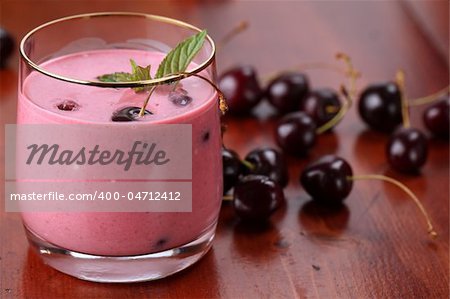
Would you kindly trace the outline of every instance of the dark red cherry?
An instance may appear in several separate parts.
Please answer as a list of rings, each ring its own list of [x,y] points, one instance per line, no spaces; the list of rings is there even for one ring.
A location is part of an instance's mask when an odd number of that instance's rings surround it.
[[[302,172],[300,177],[300,181],[306,192],[316,201],[332,205],[339,204],[348,196],[352,189],[353,182],[350,178],[353,174],[352,169],[348,162],[338,156],[332,155],[325,155],[306,167]]]
[[[138,120],[141,108],[137,107],[125,107],[113,113],[111,120],[115,122],[123,122],[134,121]],[[153,114],[150,111],[146,110],[145,111],[144,115],[146,115]]]
[[[438,101],[427,108],[424,113],[423,116],[424,123],[427,129],[434,135],[441,138],[449,140],[449,132],[450,120],[449,116],[450,112],[450,97],[447,93],[447,95]]]
[[[245,220],[258,221],[262,221],[267,220],[274,211],[283,204],[285,200],[282,187],[265,176],[259,175],[249,175],[242,178],[236,185],[234,191],[233,205],[236,213],[241,218]]]
[[[0,68],[2,68],[6,67],[7,62],[13,53],[15,45],[14,39],[13,38],[5,29],[0,27]]]
[[[316,137],[316,125],[311,117],[303,112],[294,112],[284,116],[277,124],[275,134],[277,144],[283,149],[283,151],[292,155],[300,156],[304,156],[315,143]]]
[[[301,101],[299,106],[300,110],[308,114],[314,121],[318,127],[322,126],[333,118],[337,114],[341,107],[341,103],[338,94],[334,90],[327,88],[323,88],[321,89],[314,90],[302,101]]]
[[[288,183],[289,178],[288,171],[284,155],[280,152],[274,149],[270,148],[262,148],[260,149],[256,149],[247,154],[245,160],[251,164],[251,168],[247,168],[247,173],[252,174],[264,175],[268,177],[279,184],[284,188]]]
[[[360,115],[364,122],[367,124],[373,129],[386,132],[391,132],[397,128],[402,122],[401,93],[396,83],[392,82],[388,82],[386,83],[382,83],[369,85],[362,93],[360,96],[358,106]]]
[[[421,167],[425,164],[427,158],[428,148],[426,136],[420,131],[414,128],[401,128],[392,134],[388,142],[386,149],[387,160],[392,168],[401,172],[418,172]]]
[[[284,73],[278,76],[270,82],[266,89],[265,94],[269,102],[276,108],[278,112],[283,113],[291,112],[297,110],[300,103],[305,97],[308,93],[309,89],[309,85],[307,77],[303,73],[291,72],[289,73]]]
[[[257,77],[255,69],[251,66],[246,65],[244,66],[238,66],[223,73],[219,79],[219,86],[227,101],[229,112],[233,114],[244,114],[249,113],[251,109],[259,103],[263,94],[259,83]]]
[[[240,158],[236,152],[230,149],[222,148],[223,175],[223,194],[226,194],[230,189],[234,187],[237,182],[239,178],[241,166]]]

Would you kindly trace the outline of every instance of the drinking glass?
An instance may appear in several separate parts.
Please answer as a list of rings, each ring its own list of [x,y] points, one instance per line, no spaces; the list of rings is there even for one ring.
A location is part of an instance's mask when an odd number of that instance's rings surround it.
[[[44,24],[30,31],[23,39],[20,46],[20,67],[17,126],[24,127],[26,137],[42,140],[61,137],[61,141],[88,148],[98,141],[111,149],[128,146],[130,142],[152,140],[157,135],[173,147],[171,161],[179,161],[167,172],[159,172],[155,166],[150,175],[140,168],[126,172],[121,165],[60,165],[58,172],[48,165],[35,165],[34,174],[24,168],[17,172],[16,183],[22,180],[19,190],[60,193],[93,194],[101,189],[113,202],[115,196],[128,203],[142,201],[144,193],[155,196],[157,191],[165,191],[166,197],[171,191],[183,190],[182,197],[190,198],[189,208],[178,210],[165,209],[161,200],[151,199],[152,203],[161,204],[160,210],[105,206],[100,210],[64,206],[61,210],[40,209],[41,203],[35,203],[35,210],[22,210],[23,223],[30,245],[45,263],[62,272],[86,280],[101,282],[132,282],[158,279],[182,270],[199,260],[209,249],[214,236],[222,197],[222,174],[220,116],[217,89],[197,75],[215,82],[215,44],[208,35],[185,74],[173,74],[160,78],[153,78],[158,65],[151,65],[152,79],[128,82],[102,82],[92,74],[102,75],[106,72],[124,71],[123,66],[135,53],[143,65],[143,57],[163,57],[181,41],[199,32],[199,28],[175,19],[147,14],[114,12],[87,14],[67,17]],[[156,87],[147,107],[150,114],[136,121],[114,122],[105,112],[133,106],[141,107],[151,86]],[[177,96],[192,101],[186,105],[175,102]],[[42,183],[36,188],[25,185],[24,180]],[[136,117],[136,110],[129,115]]]

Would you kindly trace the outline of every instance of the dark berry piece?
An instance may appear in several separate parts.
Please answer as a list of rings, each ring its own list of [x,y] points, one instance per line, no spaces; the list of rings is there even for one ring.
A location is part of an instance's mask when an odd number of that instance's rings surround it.
[[[450,95],[446,95],[446,96],[430,106],[426,109],[423,115],[423,118],[425,125],[430,132],[437,137],[445,139],[449,139],[449,135],[450,117],[449,118],[450,110]]]
[[[352,189],[353,181],[349,179],[353,174],[351,167],[344,159],[334,155],[326,155],[306,167],[302,172],[300,177],[300,181],[305,190],[315,201],[330,205],[339,205],[348,196]]]
[[[402,128],[391,135],[386,148],[387,159],[392,168],[401,172],[412,172],[410,173],[418,172],[421,167],[425,164],[427,157],[428,149],[427,140],[424,134],[417,129],[411,128]]]
[[[402,123],[401,92],[396,83],[390,82],[385,83],[374,84],[367,87],[360,96],[358,107],[359,109],[359,113],[364,122],[370,126],[373,129],[386,132],[392,132]]]
[[[164,238],[159,239],[156,243],[155,246],[157,249],[160,248],[164,247],[167,243],[168,241],[168,239]]]
[[[293,112],[283,117],[278,123],[276,129],[276,140],[278,144],[283,150],[285,152],[293,155],[304,156],[315,143],[316,137],[316,125],[311,117],[303,112]]]
[[[187,91],[181,88],[179,88],[174,91],[170,91],[169,94],[169,100],[176,105],[179,106],[183,107],[188,105],[188,104],[192,102],[193,99],[189,96]]]
[[[123,122],[134,121],[139,119],[139,113],[141,109],[142,108],[136,107],[127,107],[122,109],[121,109],[113,113],[112,117],[112,121],[117,122]],[[147,110],[146,109],[144,115],[149,115],[154,114],[149,111]]]
[[[238,155],[235,151],[228,149],[222,147],[222,152],[223,174],[223,194],[226,194],[230,189],[234,187],[238,180],[241,170],[241,164],[240,159]]]
[[[267,220],[272,213],[279,207],[281,206],[285,199],[282,187],[265,176],[257,175],[249,175],[242,178],[235,186],[233,204],[235,210],[239,217],[245,220],[260,221]]]
[[[203,133],[202,136],[202,140],[203,142],[207,142],[210,138],[210,133],[211,132],[207,131]]]
[[[13,38],[5,29],[1,28],[0,29],[0,68],[5,68],[8,60],[11,56],[13,52],[15,45],[14,39]]]
[[[284,155],[278,151],[274,149],[270,148],[263,148],[261,149],[256,149],[247,154],[245,160],[250,163],[250,168],[247,167],[247,173],[252,174],[263,175],[268,177],[279,184],[283,187],[286,187],[289,179],[288,170],[285,160]]]
[[[251,109],[259,103],[262,97],[263,93],[257,78],[256,72],[253,67],[247,65],[245,66],[240,66],[233,68],[222,74],[219,80],[219,87],[224,94],[227,101],[229,112],[233,114],[244,114],[249,113]]]
[[[268,86],[266,90],[266,95],[269,102],[281,113],[285,113],[294,111],[298,110],[298,106],[308,93],[309,89],[308,79],[305,74],[299,73],[294,73],[285,73],[280,75],[271,81]]]
[[[64,100],[64,101],[57,105],[57,107],[59,110],[66,111],[73,111],[78,110],[79,106],[78,105],[75,101],[71,100]]]
[[[304,100],[300,102],[299,110],[304,112],[310,116],[314,121],[318,127],[322,126],[333,118],[337,114],[341,107],[341,103],[338,94],[334,90],[327,88],[313,90]]]

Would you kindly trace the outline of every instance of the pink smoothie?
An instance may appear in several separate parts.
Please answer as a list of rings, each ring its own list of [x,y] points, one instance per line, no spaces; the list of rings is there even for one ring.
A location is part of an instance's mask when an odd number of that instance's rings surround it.
[[[164,86],[156,89],[147,108],[153,113],[138,121],[115,123],[111,121],[112,114],[119,109],[131,106],[142,106],[146,93],[137,94],[129,88],[120,89],[91,87],[60,81],[33,71],[24,81],[19,92],[18,107],[18,124],[81,124],[88,123],[103,126],[107,124],[116,124],[122,126],[130,126],[134,134],[145,136],[147,127],[155,123],[176,124],[192,124],[192,212],[178,213],[171,212],[159,213],[152,212],[142,213],[23,213],[24,222],[33,232],[49,242],[67,249],[85,253],[101,255],[135,255],[161,251],[185,244],[198,238],[201,234],[215,225],[220,207],[222,190],[220,115],[216,92],[208,83],[198,78],[192,77],[181,80],[181,86],[193,100],[187,106],[177,106],[168,99],[168,88]],[[152,76],[164,55],[160,53],[120,49],[122,50],[99,50],[68,55],[47,61],[42,66],[47,70],[60,75],[77,79],[94,80],[98,75],[120,71],[131,72],[129,58],[134,59],[138,65],[144,66],[152,64]],[[71,111],[63,111],[57,108],[60,103],[69,100],[76,102],[78,108]],[[202,72],[203,76],[208,76],[207,72]]]

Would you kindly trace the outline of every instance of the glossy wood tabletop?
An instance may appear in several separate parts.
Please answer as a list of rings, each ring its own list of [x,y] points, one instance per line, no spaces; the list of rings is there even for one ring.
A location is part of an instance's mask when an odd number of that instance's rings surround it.
[[[388,136],[367,130],[353,108],[332,134],[322,135],[308,157],[304,159],[289,158],[291,182],[286,190],[287,205],[273,215],[270,226],[253,229],[240,224],[230,205],[223,204],[216,238],[210,252],[194,266],[169,278],[154,282],[131,284],[101,284],[83,281],[62,274],[46,266],[29,250],[19,215],[2,211],[0,215],[1,298],[449,298],[449,143],[430,138],[428,161],[421,174],[415,176],[403,175],[390,170],[383,153]],[[323,61],[334,62],[334,55],[338,50],[348,53],[363,76],[359,83],[360,89],[370,82],[391,80],[399,67],[405,70],[408,96],[419,97],[441,89],[449,83],[448,52],[448,1],[421,1],[414,5],[395,1],[334,1],[330,2],[258,1],[99,1],[0,1],[0,22],[18,40],[29,30],[42,23],[62,16],[93,11],[134,11],[159,14],[178,18],[208,29],[217,40],[243,19],[249,22],[250,28],[223,48],[217,57],[219,71],[240,63],[253,64],[263,79],[278,70],[288,69],[305,62]],[[440,236],[434,242],[427,237],[424,218],[410,199],[396,187],[376,181],[357,181],[343,208],[333,211],[324,210],[313,204],[298,182],[299,173],[310,160],[329,153],[335,153],[349,160],[356,174],[372,173],[389,175],[400,180],[413,190],[428,211]],[[226,120],[228,128],[224,138],[225,145],[238,151],[243,156],[254,147],[274,145],[272,133],[274,122],[266,105],[257,109],[257,117]],[[9,69],[0,72],[0,112],[2,124],[15,122],[18,56],[17,52]],[[312,87],[328,86],[336,88],[343,78],[336,74],[324,71],[310,71]],[[421,117],[424,106],[411,110],[413,126],[423,128]],[[0,168],[4,168],[4,133],[2,128],[0,135]],[[4,198],[4,187],[1,183],[0,196]]]

